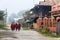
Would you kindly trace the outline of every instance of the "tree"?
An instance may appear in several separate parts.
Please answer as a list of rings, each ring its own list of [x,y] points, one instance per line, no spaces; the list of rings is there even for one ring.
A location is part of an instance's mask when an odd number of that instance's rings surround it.
[[[4,23],[4,19],[5,21],[4,17],[6,14],[5,15],[3,10],[0,10],[0,29],[7,29],[4,27],[6,27]]]
[[[26,21],[23,19],[19,19],[18,22],[22,24]]]
[[[5,11],[0,11],[0,20],[3,20],[4,12]]]
[[[25,20],[26,19],[30,19],[32,15],[33,16],[35,14],[32,13],[31,15],[31,11],[29,10],[24,13],[26,14],[23,14]]]

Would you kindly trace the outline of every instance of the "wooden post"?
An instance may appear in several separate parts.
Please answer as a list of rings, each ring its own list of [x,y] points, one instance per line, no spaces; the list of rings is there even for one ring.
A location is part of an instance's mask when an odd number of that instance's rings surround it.
[[[51,18],[48,18],[48,26],[50,27]]]
[[[48,25],[48,19],[49,18],[45,17],[43,19],[43,29],[45,29]]]
[[[42,18],[38,18],[37,21],[37,28],[40,29],[41,28]]]
[[[50,31],[54,33],[56,32],[56,21],[54,17],[52,15],[51,22],[52,26],[50,27]]]
[[[59,23],[60,19],[59,21],[60,17],[57,17],[56,20],[57,21],[56,32],[57,36],[60,32],[60,21]]]

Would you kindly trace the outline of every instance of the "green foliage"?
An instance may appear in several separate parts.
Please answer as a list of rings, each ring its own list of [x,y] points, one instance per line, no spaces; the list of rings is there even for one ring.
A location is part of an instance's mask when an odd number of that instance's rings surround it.
[[[4,12],[5,11],[0,11],[0,20],[3,20]]]
[[[23,30],[28,30],[28,27],[23,27],[22,26]]]
[[[23,14],[24,18],[29,18],[34,14],[32,13],[33,14],[29,13],[32,11],[29,10],[24,13],[26,14]]]
[[[44,33],[50,33],[49,30],[48,26],[45,26],[47,27],[40,32]]]
[[[49,37],[60,38],[60,34],[56,35],[49,32],[50,33],[44,33],[38,32],[47,37]]]
[[[4,16],[4,11],[0,11],[0,16]]]
[[[0,20],[0,29],[6,30],[7,29],[4,23],[4,20]]]
[[[46,27],[46,29],[41,31],[40,33],[44,35],[44,36],[51,37],[56,37],[56,38],[60,37],[60,34],[57,35],[53,34],[50,32],[48,27]]]
[[[56,35],[58,34],[53,34],[50,32],[49,31],[48,27],[46,27],[46,29],[41,31],[36,29],[33,29],[44,36],[48,37],[59,38],[60,38],[60,34]]]
[[[5,12],[1,10],[0,11],[0,29],[7,29],[4,27],[6,27],[4,23],[5,20],[4,20],[3,16],[7,15],[3,13]]]
[[[0,24],[0,29],[6,29],[4,24]]]
[[[25,21],[24,19],[19,19],[18,22],[19,23],[23,24]]]
[[[33,23],[32,25],[31,23],[29,29],[35,29],[33,27]]]
[[[0,29],[4,27],[4,24],[0,24]]]

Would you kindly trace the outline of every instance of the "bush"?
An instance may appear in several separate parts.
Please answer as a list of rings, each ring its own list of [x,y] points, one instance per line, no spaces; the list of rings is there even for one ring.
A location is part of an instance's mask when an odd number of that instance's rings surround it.
[[[5,26],[4,25],[4,24],[0,24],[0,28]]]
[[[45,33],[50,33],[49,30],[49,28],[47,27],[40,32]]]
[[[33,24],[31,24],[29,28],[29,29],[33,29]]]
[[[22,26],[23,30],[28,30],[28,27],[23,27]]]
[[[0,24],[0,29],[7,30],[8,30],[4,24]]]

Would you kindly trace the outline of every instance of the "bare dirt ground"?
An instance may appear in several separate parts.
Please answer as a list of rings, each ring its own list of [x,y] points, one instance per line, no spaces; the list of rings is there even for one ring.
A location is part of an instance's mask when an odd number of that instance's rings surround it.
[[[9,30],[7,31],[1,31],[0,34],[0,40],[60,40],[58,37],[58,39],[56,38],[45,37],[38,33],[38,32],[31,30],[26,30],[14,31]]]

